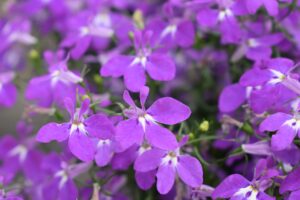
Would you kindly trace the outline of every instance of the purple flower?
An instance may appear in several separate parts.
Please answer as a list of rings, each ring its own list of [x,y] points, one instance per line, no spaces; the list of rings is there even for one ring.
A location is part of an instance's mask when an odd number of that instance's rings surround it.
[[[26,99],[36,101],[39,105],[46,106],[50,106],[54,102],[59,104],[63,104],[63,100],[68,97],[75,99],[76,95],[76,89],[78,88],[76,84],[83,81],[81,77],[69,70],[66,64],[66,60],[61,60],[61,55],[58,51],[58,57],[49,52],[45,52],[45,57],[50,65],[49,70],[49,74],[41,76],[36,77],[31,79],[26,89],[25,94]]]
[[[111,122],[107,117],[102,114],[98,114],[92,115],[87,118],[86,115],[89,109],[90,101],[89,99],[85,99],[81,105],[80,109],[75,110],[75,107],[71,99],[66,99],[65,104],[66,108],[70,114],[71,120],[68,122],[60,124],[52,122],[45,125],[39,130],[36,137],[37,141],[47,143],[53,140],[60,142],[68,139],[68,145],[71,152],[78,158],[83,161],[89,161],[93,160],[96,152],[96,146],[94,140],[96,138],[105,139],[109,139],[113,131],[113,126]]]
[[[297,134],[299,134],[300,126],[300,122],[298,118],[299,118],[297,114],[293,115],[288,114],[284,113],[278,112],[267,117],[260,125],[260,131],[276,131],[276,132],[272,137],[271,143],[272,147],[272,149],[278,151],[283,150],[289,147],[292,143]]]
[[[61,159],[58,155],[54,154],[49,154],[51,155],[46,155],[43,161],[42,166],[43,173],[46,175],[43,182],[42,187],[42,198],[46,200],[59,199],[64,199],[69,200],[78,198],[78,192],[77,187],[73,179],[79,175],[87,171],[91,167],[91,163],[83,163],[73,164]]]
[[[246,7],[251,14],[257,13],[255,12],[262,6],[264,6],[269,14],[272,16],[276,16],[278,13],[279,8],[279,4],[277,0],[262,0],[258,1],[248,0],[243,0],[246,6]]]
[[[157,182],[156,186],[160,194],[167,194],[173,187],[175,180],[177,174],[182,181],[191,187],[198,187],[202,184],[203,180],[203,174],[202,167],[199,161],[193,157],[186,155],[182,155],[179,148],[168,151],[154,148],[147,151],[139,156],[136,161],[134,167],[135,170],[140,173],[144,173],[144,176],[143,178],[147,178],[145,175],[148,171],[148,177],[155,174],[153,170],[158,169],[156,173]]]
[[[254,180],[250,181],[238,174],[234,174],[229,176],[218,185],[215,189],[212,195],[212,199],[223,198],[229,198],[233,200],[251,200],[255,199],[260,200],[275,200],[275,198],[267,195],[264,191],[273,184],[271,178],[278,175],[278,172],[272,168],[272,162],[270,167],[270,161],[265,159],[261,159],[257,163],[254,176]]]
[[[100,74],[105,77],[109,76],[116,77],[124,76],[124,80],[126,87],[130,90],[134,92],[139,92],[146,83],[146,79],[145,70],[153,80],[162,81],[167,81],[172,80],[175,76],[176,68],[174,63],[172,59],[164,53],[152,51],[154,50],[148,46],[151,38],[151,31],[141,32],[136,31],[134,35],[135,49],[135,56],[125,56],[123,55],[115,56],[109,60],[106,64],[103,65],[100,71]]]
[[[178,144],[174,135],[167,129],[163,127],[158,124],[159,123],[170,125],[176,124],[185,120],[190,116],[191,113],[190,108],[178,101],[172,98],[168,97],[161,98],[156,100],[147,110],[144,105],[148,95],[149,91],[148,87],[144,87],[140,92],[140,100],[141,108],[137,107],[127,91],[124,92],[123,98],[126,103],[130,105],[130,108],[125,110],[124,112],[128,119],[120,122],[116,128],[116,139],[119,144],[121,149],[126,149],[134,144],[142,144],[144,139],[152,146],[159,148],[166,149],[172,149],[176,148]]]
[[[0,73],[0,105],[4,106],[5,107],[10,107],[14,105],[16,101],[17,95],[17,90],[13,83],[12,82],[14,78],[15,74],[16,73],[9,71],[11,72],[8,72]]]

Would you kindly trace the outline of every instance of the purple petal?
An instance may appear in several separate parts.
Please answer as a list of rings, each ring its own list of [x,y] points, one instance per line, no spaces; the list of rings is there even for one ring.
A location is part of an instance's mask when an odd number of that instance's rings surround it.
[[[146,132],[145,134],[146,138],[150,145],[158,148],[166,150],[170,150],[174,149],[178,147],[178,144],[175,135],[167,129],[156,124],[148,124],[150,125],[146,126]]]
[[[66,109],[70,115],[71,119],[74,115],[75,111],[75,107],[74,100],[73,100],[70,98],[65,98],[64,101],[64,105]]]
[[[129,66],[124,75],[125,84],[127,88],[131,91],[136,92],[140,91],[141,88],[145,85],[146,81],[146,77],[144,69],[141,65],[132,65],[134,66]]]
[[[94,157],[96,150],[95,145],[91,138],[90,138],[86,135],[85,134],[78,131],[75,131],[70,135],[68,144],[69,146],[69,148],[73,155],[74,155],[81,160],[86,162],[91,161],[95,158]]]
[[[224,88],[219,98],[219,107],[220,111],[225,112],[231,112],[238,108],[246,99],[246,88],[238,84],[232,84],[234,85],[230,85]]]
[[[127,90],[125,90],[123,94],[123,100],[129,105],[133,107],[137,107],[136,106],[132,98]]]
[[[156,170],[151,170],[153,171],[145,172],[140,172],[136,171],[135,174],[135,179],[140,189],[141,188],[142,190],[146,190],[150,189],[155,182],[155,178]]]
[[[262,2],[260,1],[246,0],[246,4],[248,11],[252,14],[256,13],[256,12],[258,9],[262,4]]]
[[[271,16],[276,16],[278,13],[279,8],[279,4],[278,4],[277,0],[263,0],[264,5],[266,9]]]
[[[107,139],[112,138],[112,137],[114,133],[114,128],[112,123],[105,115],[101,114],[95,114],[97,115],[93,115],[84,121],[84,123],[86,127],[86,129],[89,135],[93,137],[97,137],[103,139]]]
[[[271,146],[274,151],[278,151],[283,150],[290,146],[292,144],[293,140],[295,137],[297,133],[293,128],[287,125],[285,125],[281,127],[280,128],[275,135],[272,136],[271,142]]]
[[[203,172],[202,167],[199,161],[193,157],[185,155],[179,157],[179,161],[177,167],[177,172],[182,181],[188,185],[192,187],[199,187],[203,182]]]
[[[285,192],[290,191],[299,190],[300,188],[300,168],[297,168],[297,169],[289,173],[288,175],[283,181],[280,186],[280,192],[281,194]]]
[[[279,129],[286,121],[292,118],[292,116],[288,114],[279,112],[274,114],[273,114],[267,117],[260,125],[259,129],[261,132],[268,131],[275,131]]]
[[[90,104],[90,100],[91,99],[88,98],[84,99],[81,105],[79,112],[79,118],[80,118],[85,114],[86,114],[89,108]]]
[[[122,76],[127,68],[131,63],[133,61],[133,57],[129,56],[125,56],[119,55],[117,56],[115,56],[108,61],[107,63],[103,65],[100,72],[101,76],[108,77],[106,76],[118,77]]]
[[[181,46],[184,47],[188,47],[194,44],[195,38],[195,29],[193,23],[190,21],[185,21],[181,23],[180,23],[177,28],[176,38],[175,38],[177,43]]]
[[[68,123],[59,124],[55,123],[49,123],[45,125],[38,131],[36,138],[37,141],[47,143],[53,141],[51,140],[55,140],[59,142],[63,141],[67,139],[69,135],[69,130],[70,124]]]
[[[257,195],[257,199],[260,200],[276,200],[276,198],[274,197],[272,197],[267,194],[263,192],[259,192]]]
[[[114,152],[113,153],[113,148],[111,143],[109,142],[104,143],[101,141],[98,142],[97,151],[95,157],[96,164],[100,167],[106,166],[111,160]]]
[[[213,199],[220,198],[229,198],[241,188],[244,188],[251,184],[250,183],[250,182],[242,176],[238,174],[234,174],[229,176],[218,185],[215,189],[212,195]]]
[[[147,172],[156,169],[159,165],[163,156],[165,153],[165,151],[158,149],[152,149],[145,152],[137,158],[134,164],[134,168],[136,171],[143,172]]]
[[[171,59],[171,58],[166,55],[158,54],[153,54],[149,57],[149,61],[147,64],[146,69],[151,78],[155,80],[162,81],[168,81],[174,79],[176,71],[176,68],[174,63]]]
[[[172,188],[174,184],[175,180],[175,175],[176,175],[174,167],[171,165],[161,165],[158,170],[156,175],[157,179],[157,189],[160,194],[167,194]]]
[[[91,36],[84,36],[86,37],[79,38],[77,41],[75,46],[71,51],[72,58],[76,59],[76,60],[82,57],[82,56],[86,51],[90,45],[91,41]]]
[[[123,121],[122,121],[117,125],[116,130],[116,140],[119,144],[121,149],[124,150],[136,143],[139,144],[142,142],[144,134],[143,130],[136,119],[131,119]]]
[[[212,27],[216,25],[218,21],[218,12],[217,10],[209,9],[202,9],[204,10],[200,10],[197,15],[197,22],[201,25],[199,26],[208,27]]]
[[[67,181],[59,191],[58,195],[58,199],[66,199],[64,200],[71,199],[69,200],[73,199],[77,199],[78,195],[78,194],[77,188],[74,182],[70,179],[67,180]]]
[[[298,191],[292,192],[291,193],[289,196],[288,200],[299,200],[300,198],[300,190],[296,190]]]
[[[170,97],[165,97],[159,99],[152,104],[152,105],[147,111],[155,120],[161,123],[171,125],[176,124],[185,120],[189,118],[191,111],[189,107],[182,103]]]
[[[265,70],[262,70],[256,67],[254,68],[249,70],[244,73],[241,77],[239,83],[243,86],[258,86],[263,84],[268,81],[270,77],[269,76],[269,72]]]

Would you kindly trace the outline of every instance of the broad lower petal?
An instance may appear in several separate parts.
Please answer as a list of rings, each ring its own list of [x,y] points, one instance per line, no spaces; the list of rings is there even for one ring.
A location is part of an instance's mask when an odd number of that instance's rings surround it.
[[[95,137],[102,139],[109,139],[113,137],[114,132],[114,128],[112,123],[105,115],[101,114],[95,114],[97,115],[93,115],[84,121],[85,126],[87,131],[90,136]]]
[[[174,184],[175,180],[175,175],[176,175],[174,167],[170,165],[161,165],[158,170],[156,175],[157,179],[157,189],[160,194],[167,194],[172,188]]]
[[[142,87],[145,86],[146,81],[146,77],[144,68],[140,65],[139,64],[137,65],[129,66],[126,71],[124,75],[125,84],[127,88],[131,91],[135,92],[139,92]]]
[[[49,123],[45,125],[38,131],[36,138],[37,141],[47,143],[52,141],[55,140],[59,142],[63,141],[67,139],[69,135],[69,128],[70,124],[68,123],[61,124],[55,123]]]
[[[168,81],[174,79],[176,71],[176,68],[174,63],[171,59],[171,58],[166,55],[160,54],[153,54],[149,57],[149,61],[147,64],[146,69],[151,78],[155,80],[162,81]]]
[[[142,142],[144,134],[142,127],[143,126],[140,126],[137,120],[138,119],[127,119],[129,120],[122,121],[117,125],[116,130],[116,140],[119,144],[121,149],[124,150],[125,150],[134,144],[139,144]]]
[[[259,129],[261,132],[266,131],[275,131],[279,129],[286,121],[292,118],[292,116],[288,114],[280,112],[273,114],[267,117],[260,125]]]
[[[246,99],[246,88],[238,84],[232,84],[234,85],[230,85],[224,88],[220,95],[219,100],[219,107],[220,111],[225,112],[231,112],[237,109],[237,108],[243,104]]]
[[[229,176],[218,185],[215,189],[212,195],[212,196],[214,199],[219,198],[229,198],[240,189],[243,188],[248,187],[246,186],[250,185],[250,182],[242,176],[238,174],[234,174]]]
[[[271,146],[274,151],[278,151],[283,150],[289,147],[292,143],[297,133],[293,128],[287,125],[283,125],[277,132],[277,133],[272,136],[271,142]]]
[[[114,152],[113,153],[113,148],[111,144],[109,143],[105,144],[99,145],[97,147],[97,151],[95,157],[96,164],[100,167],[106,166],[111,160]]]
[[[155,178],[156,170],[151,170],[153,171],[145,172],[137,172],[136,170],[135,175],[135,179],[140,189],[141,188],[142,190],[146,190],[150,189],[155,182]]]
[[[91,161],[94,159],[95,152],[96,150],[95,145],[91,138],[90,138],[86,135],[83,133],[76,131],[72,133],[69,138],[69,143],[68,143],[70,151],[71,151],[73,155],[74,155],[81,160],[86,162]]]
[[[146,140],[148,141],[151,146],[166,150],[172,150],[178,147],[178,143],[174,134],[167,129],[157,124],[150,124],[146,126]]]
[[[183,121],[189,118],[191,114],[191,111],[189,107],[182,103],[177,100],[170,97],[165,97],[159,99],[152,104],[152,105],[147,111],[155,120],[163,124],[173,125]]]
[[[165,151],[158,149],[152,149],[145,152],[137,158],[134,164],[134,169],[137,171],[141,172],[145,172],[153,170],[157,168],[161,162],[161,160],[166,151]]]
[[[117,56],[112,57],[108,62],[101,67],[101,71],[100,72],[101,76],[108,77],[106,76],[118,77],[122,76],[127,68],[130,65],[134,58],[130,56],[117,55]]]
[[[177,172],[182,181],[188,185],[192,187],[199,187],[203,182],[203,172],[202,167],[199,161],[195,158],[190,156],[185,155],[179,157],[179,161],[177,167]]]

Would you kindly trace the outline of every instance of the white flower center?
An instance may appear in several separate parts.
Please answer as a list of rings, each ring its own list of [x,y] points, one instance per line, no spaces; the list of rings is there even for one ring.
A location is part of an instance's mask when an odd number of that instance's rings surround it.
[[[254,187],[250,185],[250,186],[243,188],[239,189],[233,196],[241,196],[247,200],[257,200],[257,198],[258,190],[254,188]]]
[[[147,122],[156,123],[156,122],[152,116],[148,114],[145,114],[138,117],[139,124],[140,123],[142,126],[145,133],[146,128],[146,124]]]
[[[226,9],[220,11],[218,16],[218,20],[221,21],[223,21],[226,17],[230,17],[233,16],[233,13],[230,9],[226,8]]]
[[[65,170],[62,170],[58,171],[55,175],[55,177],[60,177],[59,188],[61,189],[67,181],[68,180],[68,176]]]
[[[161,34],[161,38],[163,38],[168,35],[170,34],[173,38],[174,37],[177,30],[177,26],[174,24],[170,24],[172,25],[169,25],[163,30]]]
[[[270,69],[270,71],[272,74],[273,75],[271,79],[268,83],[271,84],[276,84],[282,82],[286,77],[284,74],[276,70]]]
[[[10,156],[19,156],[20,163],[21,162],[22,162],[26,159],[28,151],[28,149],[23,145],[17,145],[16,147],[12,149],[9,153]]]

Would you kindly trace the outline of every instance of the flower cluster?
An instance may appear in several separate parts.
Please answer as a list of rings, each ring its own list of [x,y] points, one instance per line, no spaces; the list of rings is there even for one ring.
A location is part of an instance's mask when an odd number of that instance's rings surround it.
[[[58,200],[97,199],[200,199],[263,200],[282,199],[295,200],[300,199],[300,90],[299,55],[300,43],[300,2],[296,0],[168,0],[164,1],[130,0],[26,0],[22,1],[4,0],[0,5],[0,199],[10,200],[35,199]]]

